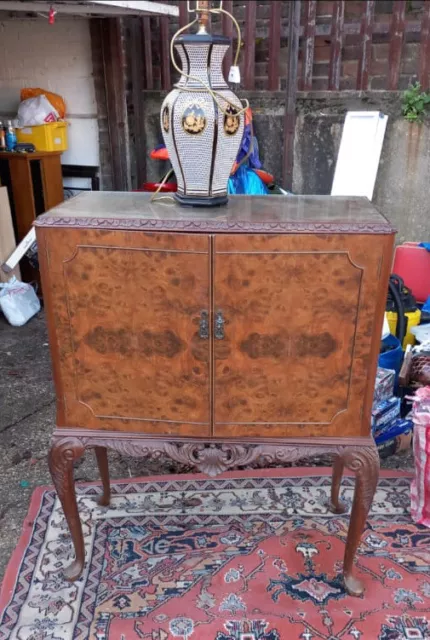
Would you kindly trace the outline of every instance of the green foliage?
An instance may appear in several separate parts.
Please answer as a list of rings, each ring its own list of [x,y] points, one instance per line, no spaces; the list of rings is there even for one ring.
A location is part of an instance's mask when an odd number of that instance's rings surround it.
[[[420,83],[416,82],[415,84],[409,86],[409,87],[403,94],[403,99],[402,112],[406,120],[410,122],[421,122],[423,119],[427,109],[430,105],[430,92],[422,92]]]

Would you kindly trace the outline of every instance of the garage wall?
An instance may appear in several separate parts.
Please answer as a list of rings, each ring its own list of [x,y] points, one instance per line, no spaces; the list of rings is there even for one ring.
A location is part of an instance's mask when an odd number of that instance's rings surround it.
[[[54,25],[50,25],[47,19],[40,17],[10,17],[0,12],[0,116],[4,119],[8,117],[15,117],[19,101],[19,90],[24,87],[41,87],[59,94],[64,98],[67,106],[66,118],[70,123],[69,132],[69,149],[62,157],[62,163],[69,164],[99,165],[99,155],[97,110],[94,84],[89,19],[81,18],[57,16]]]

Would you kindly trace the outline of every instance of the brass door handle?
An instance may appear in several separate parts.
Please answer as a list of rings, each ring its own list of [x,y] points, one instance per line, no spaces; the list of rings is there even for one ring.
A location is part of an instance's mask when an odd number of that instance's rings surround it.
[[[215,339],[220,340],[224,339],[225,335],[225,331],[224,328],[225,322],[222,311],[217,311],[215,315],[215,322],[214,333]]]
[[[199,335],[201,339],[209,339],[209,320],[208,313],[206,310],[202,310],[201,313],[200,317],[199,330]]]

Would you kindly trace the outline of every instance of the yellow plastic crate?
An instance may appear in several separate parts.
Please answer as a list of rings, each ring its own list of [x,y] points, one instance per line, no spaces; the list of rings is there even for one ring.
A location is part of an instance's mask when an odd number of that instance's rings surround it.
[[[65,151],[68,149],[67,130],[67,123],[58,121],[41,125],[18,128],[16,131],[18,143],[32,143],[35,147],[37,151]]]

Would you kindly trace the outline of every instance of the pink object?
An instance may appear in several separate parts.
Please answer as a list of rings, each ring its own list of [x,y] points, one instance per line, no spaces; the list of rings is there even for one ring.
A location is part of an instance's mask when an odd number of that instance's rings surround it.
[[[414,398],[413,411],[414,432],[413,441],[415,466],[415,475],[411,485],[411,515],[415,522],[425,526],[430,527],[430,387],[427,386],[417,390]]]
[[[419,247],[418,243],[406,242],[396,248],[394,258],[392,272],[400,276],[403,280],[406,286],[411,289],[413,294],[418,302],[424,303],[430,295],[430,253],[423,247]]]

